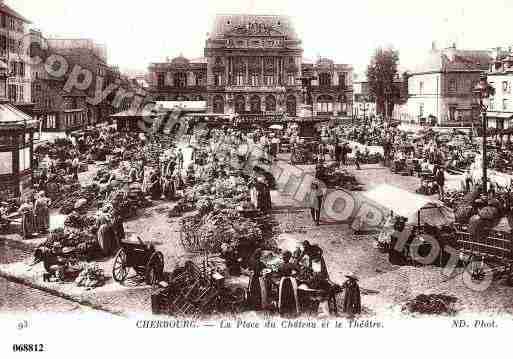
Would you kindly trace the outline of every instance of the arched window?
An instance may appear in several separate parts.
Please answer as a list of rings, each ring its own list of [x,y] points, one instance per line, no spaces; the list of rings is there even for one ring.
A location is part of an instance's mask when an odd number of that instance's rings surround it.
[[[261,101],[259,96],[255,95],[251,97],[250,102],[250,109],[252,113],[260,113],[261,111]]]
[[[291,95],[289,96],[288,96],[286,101],[287,113],[290,116],[296,116],[296,100],[295,96]]]
[[[276,110],[276,100],[274,96],[270,95],[268,95],[265,100],[265,108],[266,112],[275,112]]]
[[[224,113],[224,98],[220,95],[216,95],[213,99],[213,112],[216,113]]]
[[[322,95],[318,97],[317,102],[317,111],[321,113],[332,113],[333,111],[333,99],[331,96],[327,95]]]
[[[245,100],[244,96],[240,95],[238,95],[235,99],[235,112],[238,113],[244,113],[245,111]]]
[[[321,73],[319,76],[319,86],[326,87],[331,86],[331,74],[327,73]]]

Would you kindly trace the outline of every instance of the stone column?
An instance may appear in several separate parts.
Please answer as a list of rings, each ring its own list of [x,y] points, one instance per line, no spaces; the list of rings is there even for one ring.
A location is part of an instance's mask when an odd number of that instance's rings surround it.
[[[229,76],[228,61],[229,61],[228,57],[226,57],[222,60],[224,60],[223,64],[225,65],[225,75],[224,82],[225,86],[230,85],[228,81],[229,81]]]
[[[245,78],[245,85],[247,86],[249,83],[249,57],[246,57],[244,62],[245,62],[246,73]]]
[[[260,80],[260,84],[261,86],[264,85],[264,58],[262,57],[260,57],[261,71]]]
[[[280,66],[278,57],[276,57],[274,58],[274,62],[275,70],[274,68],[275,78],[274,83],[275,85],[279,85],[280,71]]]

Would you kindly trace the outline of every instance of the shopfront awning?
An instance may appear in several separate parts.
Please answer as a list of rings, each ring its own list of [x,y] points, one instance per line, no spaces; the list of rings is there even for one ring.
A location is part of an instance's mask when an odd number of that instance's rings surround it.
[[[489,111],[487,113],[487,117],[491,118],[506,119],[510,119],[513,117],[513,113],[507,112]]]
[[[8,104],[0,104],[0,128],[5,129],[11,129],[25,127],[37,127],[38,121],[33,120],[32,117],[27,114]]]

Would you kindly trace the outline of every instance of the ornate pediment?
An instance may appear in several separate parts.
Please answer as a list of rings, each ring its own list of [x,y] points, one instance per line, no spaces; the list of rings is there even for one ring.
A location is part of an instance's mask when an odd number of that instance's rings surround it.
[[[277,28],[272,25],[263,23],[255,22],[250,22],[244,25],[234,26],[231,30],[226,33],[227,36],[283,36],[283,33]]]

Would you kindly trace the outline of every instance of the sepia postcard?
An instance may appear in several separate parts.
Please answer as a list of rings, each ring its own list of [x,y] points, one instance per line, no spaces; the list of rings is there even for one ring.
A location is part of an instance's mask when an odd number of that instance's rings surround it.
[[[54,358],[73,356],[223,356],[227,357],[381,355],[400,357],[504,355],[513,320],[513,32],[507,30],[513,18],[513,3],[504,0],[396,1],[191,0],[187,1],[0,0],[0,357],[15,358],[27,353]]]

